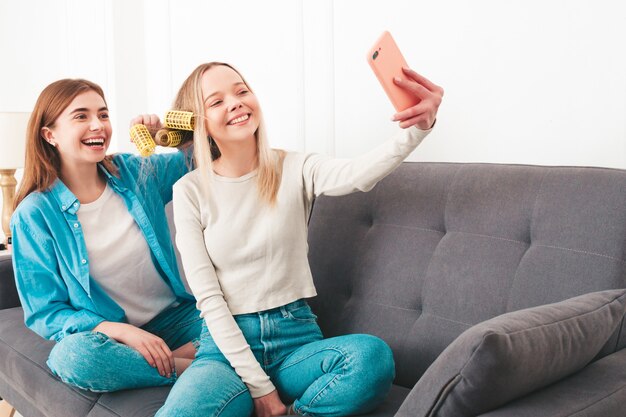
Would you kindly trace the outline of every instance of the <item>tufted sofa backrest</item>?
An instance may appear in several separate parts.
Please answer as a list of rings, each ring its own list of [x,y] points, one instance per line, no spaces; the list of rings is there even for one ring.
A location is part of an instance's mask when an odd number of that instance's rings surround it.
[[[340,197],[319,197],[315,203],[309,226],[309,259],[319,295],[310,301],[326,336],[360,332],[374,334],[386,340],[394,351],[397,368],[396,383],[410,388],[448,344],[469,327],[503,313],[562,300],[592,291],[626,287],[626,171],[600,168],[527,166],[487,164],[403,163],[397,170],[378,184],[372,191]],[[616,333],[605,349],[606,353],[626,346],[626,330]]]

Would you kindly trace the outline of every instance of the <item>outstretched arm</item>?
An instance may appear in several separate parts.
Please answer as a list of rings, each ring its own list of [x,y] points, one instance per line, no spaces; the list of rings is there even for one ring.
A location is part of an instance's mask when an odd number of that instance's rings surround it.
[[[412,107],[394,115],[392,120],[397,121],[404,130],[390,140],[382,144],[371,151],[352,159],[336,159],[324,155],[314,154],[307,155],[302,167],[304,185],[309,199],[322,194],[337,196],[359,191],[368,191],[374,187],[376,183],[394,170],[421,142],[430,132],[436,120],[437,112],[443,96],[443,89],[434,84],[410,69],[404,69],[407,79],[403,80],[399,79],[395,81],[399,86],[409,91],[420,99],[419,103]]]

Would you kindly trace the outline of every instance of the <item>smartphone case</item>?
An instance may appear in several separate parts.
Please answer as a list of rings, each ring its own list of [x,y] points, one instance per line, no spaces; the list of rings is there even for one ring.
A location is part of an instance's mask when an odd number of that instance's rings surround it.
[[[395,76],[404,79],[408,78],[403,72],[401,67],[408,67],[407,63],[394,40],[389,32],[385,31],[370,50],[367,55],[367,60],[369,64],[379,81],[394,107],[398,112],[413,106],[421,101],[417,97],[396,85],[393,80]]]

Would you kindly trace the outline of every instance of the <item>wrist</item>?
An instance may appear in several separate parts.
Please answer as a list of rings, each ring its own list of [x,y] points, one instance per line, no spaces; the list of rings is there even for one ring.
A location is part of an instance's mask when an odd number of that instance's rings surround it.
[[[267,383],[260,387],[256,386],[251,386],[249,385],[247,386],[253,399],[258,399],[267,396],[276,390],[275,386],[269,381],[267,381]]]
[[[125,324],[107,321],[103,321],[93,328],[92,331],[102,333],[108,336],[113,339],[118,340],[120,332],[120,328]]]

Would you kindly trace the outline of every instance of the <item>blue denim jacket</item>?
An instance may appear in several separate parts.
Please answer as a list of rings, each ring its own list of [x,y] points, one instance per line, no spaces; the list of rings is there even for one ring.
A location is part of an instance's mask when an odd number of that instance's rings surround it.
[[[43,192],[33,192],[22,201],[12,216],[11,225],[13,244],[13,263],[18,291],[24,311],[25,325],[43,337],[58,341],[71,334],[90,330],[103,321],[126,322],[124,310],[105,293],[89,275],[89,261],[84,236],[76,213],[81,204],[63,182],[57,179],[49,189]],[[120,178],[113,176],[100,165],[112,189],[122,198],[144,235],[151,250],[151,255],[156,268],[179,300],[195,300],[186,291],[179,275],[174,249],[168,227],[164,207],[172,198],[172,185],[189,170],[184,152],[155,155],[145,159],[129,154],[118,154],[113,159],[119,170]]]

